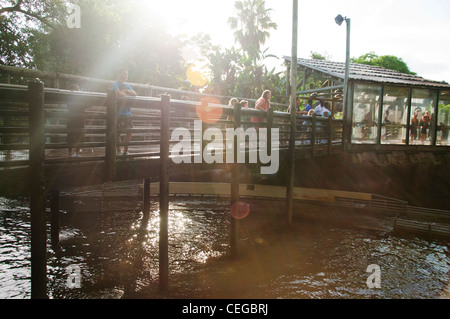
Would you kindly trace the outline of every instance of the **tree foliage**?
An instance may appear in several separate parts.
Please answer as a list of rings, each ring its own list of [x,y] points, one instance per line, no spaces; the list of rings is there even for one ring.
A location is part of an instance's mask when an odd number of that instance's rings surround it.
[[[407,65],[402,59],[395,56],[390,55],[378,56],[373,52],[369,52],[357,58],[352,58],[350,62],[370,65],[379,66],[388,69],[397,71],[402,73],[411,74],[417,74],[412,72]]]
[[[10,65],[27,67],[56,72],[76,74],[102,78],[112,78],[119,67],[126,67],[130,69],[130,80],[164,86],[176,86],[183,81],[183,67],[180,55],[181,41],[167,33],[155,17],[144,17],[136,0],[126,1],[113,0],[109,1],[80,0],[72,1],[55,0],[37,1],[25,0],[16,2],[0,0],[0,22],[2,29],[9,32],[1,32],[0,63]],[[82,28],[68,28],[66,23],[70,4],[80,5]]]
[[[94,0],[0,0],[0,64],[40,69],[45,71],[75,74],[100,78],[112,78],[119,67],[129,68],[130,81],[160,86],[195,90],[216,95],[231,96],[253,99],[257,99],[266,88],[272,90],[273,102],[285,102],[287,77],[286,73],[267,69],[267,59],[271,58],[268,48],[263,49],[271,31],[278,27],[270,18],[271,9],[267,9],[264,0],[235,0],[235,15],[227,20],[234,33],[238,47],[225,48],[212,44],[209,36],[203,33],[190,38],[168,34],[164,21],[150,12],[142,10],[142,0],[123,1],[119,0],[98,1]],[[412,73],[401,59],[391,56],[378,56],[371,52],[358,58],[353,58],[353,62],[377,65],[407,73]],[[202,70],[206,70],[207,82],[202,88],[188,82],[186,72],[195,62]],[[69,4],[77,4],[81,9],[81,28],[69,28],[66,23],[69,13]],[[307,88],[310,84],[321,85],[320,80],[314,74],[308,77]],[[311,58],[329,60],[330,56],[311,51]],[[299,84],[302,77],[299,73]]]
[[[29,50],[36,43],[36,39],[43,40],[39,35],[44,34],[49,30],[55,28],[63,19],[67,10],[67,5],[66,1],[58,0],[46,0],[42,1],[24,0],[12,1],[4,0],[0,0],[0,28],[2,31],[0,34],[0,64],[23,66],[26,67],[36,67],[33,53]]]
[[[236,42],[239,43],[244,52],[250,56],[257,57],[261,51],[261,45],[264,45],[266,41],[270,36],[270,30],[272,29],[276,30],[278,25],[270,20],[270,13],[271,9],[266,9],[264,0],[239,0],[235,2],[235,16],[230,17],[228,21],[231,29],[235,30],[234,34]]]

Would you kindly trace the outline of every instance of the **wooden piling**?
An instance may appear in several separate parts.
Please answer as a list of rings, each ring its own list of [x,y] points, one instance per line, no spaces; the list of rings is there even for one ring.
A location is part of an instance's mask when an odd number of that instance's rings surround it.
[[[294,182],[295,172],[295,139],[296,117],[297,74],[297,59],[298,15],[298,0],[293,0],[292,31],[292,58],[290,80],[290,86],[291,90],[290,95],[290,128],[289,151],[289,159],[288,157],[289,168],[288,172],[289,176],[286,191],[286,205],[285,222],[288,227],[292,226],[293,203]]]
[[[272,148],[272,132],[274,116],[273,113],[273,108],[268,108],[267,111],[267,148],[268,152],[271,152]]]
[[[311,156],[314,157],[315,146],[316,142],[317,132],[316,133],[317,125],[317,121],[316,114],[314,114],[312,115],[311,124],[312,125],[311,132]]]
[[[234,135],[233,147],[234,149],[234,156],[233,163],[231,167],[231,176],[230,209],[230,249],[231,257],[233,258],[237,257],[238,253],[238,227],[239,221],[231,215],[231,211],[232,207],[240,200],[239,189],[239,178],[240,170],[238,160],[237,162],[238,157],[239,147],[238,143],[239,141],[238,137]],[[240,127],[241,123],[241,109],[239,103],[234,103],[233,122],[234,130]]]
[[[36,299],[42,299],[47,298],[47,273],[46,224],[45,189],[44,169],[45,151],[45,134],[44,130],[45,124],[44,95],[44,84],[41,82],[29,82],[28,86],[28,90],[30,141],[29,157],[30,167],[30,201],[31,223],[31,298]]]
[[[51,243],[53,247],[57,247],[58,246],[60,241],[59,234],[60,230],[59,207],[59,191],[55,189],[51,191]]]
[[[170,95],[161,95],[161,118],[160,151],[160,222],[159,245],[159,277],[160,291],[164,292],[167,291],[169,282],[169,271],[168,267],[169,263],[168,252],[168,244],[169,202],[169,183],[168,172],[169,150],[170,133],[169,129],[170,113]]]
[[[143,184],[143,211],[144,217],[148,216],[150,212],[150,178],[145,178]]]
[[[328,127],[329,131],[328,134],[328,155],[331,155],[332,149],[333,134],[334,132],[332,116],[330,115],[328,119]]]
[[[106,135],[105,158],[105,181],[107,182],[115,180],[116,174],[116,160],[117,138],[117,103],[116,92],[112,90],[108,92],[106,107],[107,105],[106,114],[107,118],[106,121]]]

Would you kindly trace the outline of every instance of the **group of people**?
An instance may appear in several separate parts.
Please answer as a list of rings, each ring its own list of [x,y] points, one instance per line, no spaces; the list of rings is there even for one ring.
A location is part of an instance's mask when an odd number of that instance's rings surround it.
[[[270,102],[271,98],[271,91],[269,90],[265,90],[260,97],[255,103],[255,109],[266,111],[270,108],[271,108]],[[249,101],[245,100],[241,100],[240,102],[237,98],[231,98],[229,101],[228,106],[233,106],[237,103],[239,103],[241,108],[248,108]],[[249,120],[253,123],[259,123],[264,121],[265,120],[261,117],[252,116]],[[230,120],[234,120],[232,116],[231,116],[227,118]],[[244,120],[248,120],[245,118],[244,116]]]
[[[118,131],[117,138],[118,145],[117,148],[117,153],[121,155],[128,155],[129,146],[126,144],[131,141],[133,124],[130,106],[125,100],[121,100],[117,107],[118,111],[117,130],[126,130],[124,141],[125,143],[123,153],[121,150],[122,134]],[[79,146],[84,136],[83,132],[84,124],[84,118],[72,114],[72,107],[69,107],[69,118],[67,126],[69,131],[67,140],[68,146],[69,156],[76,157],[80,156],[81,149]],[[116,92],[116,97],[138,96],[127,82],[128,76],[128,69],[120,69],[117,75],[116,79],[113,83],[112,90]],[[309,100],[304,110],[300,110],[301,99],[297,96],[296,104],[297,114],[311,115],[316,114],[316,116],[328,116],[332,114],[329,108],[329,103],[321,100],[315,108],[312,107],[312,100]],[[266,111],[271,107],[271,97],[272,95],[270,90],[265,90],[255,103],[255,109]],[[241,108],[247,108],[250,103],[246,100],[239,100],[233,97],[229,102],[229,106],[234,106],[235,103],[239,103]],[[260,123],[264,121],[263,117],[252,116],[249,120],[253,123]],[[80,91],[79,85],[74,85],[71,89],[73,91]]]
[[[301,108],[301,98],[297,96],[296,101],[296,113],[302,115],[306,115],[311,116],[313,115],[327,117],[331,115],[330,106],[329,102],[323,101],[324,100],[319,100],[317,105],[314,107],[311,105],[313,104],[312,99],[307,100],[307,104],[303,110],[299,109]],[[290,111],[290,105],[287,110],[288,114]]]
[[[297,96],[296,103],[296,113],[298,114],[307,115],[311,116],[312,115],[327,117],[331,115],[330,106],[329,102],[319,100],[318,104],[313,108],[312,105],[313,104],[311,99],[307,100],[307,104],[303,110],[301,110],[301,98]],[[271,90],[265,90],[255,103],[255,109],[266,111],[271,107]],[[234,106],[235,103],[239,103],[242,108],[248,107],[248,101],[244,100],[239,101],[237,98],[231,98],[229,102],[228,106]],[[261,122],[264,120],[260,117],[252,117],[251,120],[253,122]],[[290,111],[290,105],[287,110],[288,114]]]
[[[425,112],[421,119],[419,121],[418,115],[418,111],[416,110],[411,120],[410,131],[410,141],[414,141],[417,137],[417,132],[420,126],[420,139],[422,144],[426,139],[428,130],[431,125],[431,116],[429,112],[430,111],[425,111]]]

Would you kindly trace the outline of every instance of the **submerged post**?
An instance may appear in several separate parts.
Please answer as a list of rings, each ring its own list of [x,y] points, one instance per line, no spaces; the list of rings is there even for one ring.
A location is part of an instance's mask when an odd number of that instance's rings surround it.
[[[328,155],[331,155],[332,151],[332,145],[334,132],[332,116],[330,115],[328,119],[328,126],[329,130],[328,139]]]
[[[50,208],[51,214],[51,243],[53,247],[57,247],[58,246],[60,241],[59,234],[60,229],[59,210],[59,191],[55,189],[51,191],[51,210]]]
[[[230,247],[231,257],[237,257],[238,253],[238,224],[239,222],[232,213],[233,207],[236,208],[237,203],[240,199],[239,188],[239,178],[240,170],[239,165],[237,160],[238,156],[238,153],[240,149],[238,144],[239,140],[235,133],[233,143],[234,153],[233,151],[234,156],[233,163],[231,169],[231,188],[230,195],[231,193],[230,204],[230,216],[231,220],[230,225]],[[241,117],[241,111],[239,102],[234,104],[233,121],[234,130],[240,127]]]
[[[169,206],[169,183],[168,172],[169,150],[170,133],[169,129],[170,111],[170,95],[161,95],[161,117],[160,158],[160,222],[159,245],[159,270],[160,290],[164,292],[168,290],[168,278],[169,272],[168,267],[169,263],[168,256],[168,226],[169,218],[168,214]]]
[[[114,181],[116,174],[116,158],[117,136],[117,105],[116,92],[111,90],[107,96],[106,111],[107,115],[106,124],[106,136],[105,159],[105,181]]]
[[[290,226],[292,224],[293,202],[294,181],[295,171],[295,136],[296,114],[296,96],[297,62],[297,49],[298,27],[298,0],[293,0],[293,14],[292,37],[292,53],[291,66],[290,85],[291,89],[290,102],[290,128],[289,151],[289,159],[288,157],[289,168],[288,172],[289,176],[286,191],[286,210],[285,219],[286,225]]]
[[[150,178],[145,178],[143,184],[143,212],[144,218],[148,216],[150,212]]]
[[[45,195],[44,163],[45,157],[45,135],[44,84],[41,82],[29,82],[28,87],[29,119],[29,123],[30,133],[29,137],[30,143],[29,155],[30,169],[30,202],[31,224],[31,298],[36,299],[43,299],[47,298],[47,269],[46,264],[47,260],[46,237],[46,218]]]

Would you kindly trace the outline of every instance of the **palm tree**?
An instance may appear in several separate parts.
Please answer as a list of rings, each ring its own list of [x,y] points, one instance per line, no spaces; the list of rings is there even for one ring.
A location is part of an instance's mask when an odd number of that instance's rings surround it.
[[[271,21],[269,13],[272,9],[265,9],[265,0],[239,0],[235,2],[235,16],[228,19],[229,26],[234,30],[235,39],[241,46],[244,52],[247,52],[250,56],[259,57],[261,47],[270,36],[269,30],[273,29],[277,30],[277,24]]]

